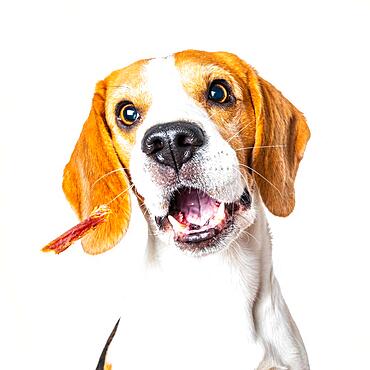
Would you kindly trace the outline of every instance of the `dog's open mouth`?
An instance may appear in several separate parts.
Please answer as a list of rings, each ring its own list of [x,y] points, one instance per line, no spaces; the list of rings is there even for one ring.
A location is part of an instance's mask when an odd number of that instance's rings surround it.
[[[225,207],[225,203],[221,203],[213,199],[203,192],[195,189],[188,188],[184,188],[174,194],[174,198],[171,203],[168,218],[175,234],[175,240],[180,242],[191,243],[198,242],[209,239],[218,234],[224,227],[227,221],[227,212]]]
[[[162,228],[171,227],[174,234],[174,239],[180,247],[182,249],[193,251],[203,250],[215,243],[219,236],[227,231],[232,225],[233,218],[235,213],[250,206],[250,196],[246,188],[241,198],[237,201],[232,203],[226,203],[217,201],[201,190],[190,188],[180,188],[172,196],[168,213],[166,217],[156,218],[157,225]]]

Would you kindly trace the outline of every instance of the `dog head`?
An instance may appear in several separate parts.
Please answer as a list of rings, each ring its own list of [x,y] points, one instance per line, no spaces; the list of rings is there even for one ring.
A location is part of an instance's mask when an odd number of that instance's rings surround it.
[[[91,110],[64,174],[63,188],[68,199],[80,218],[86,218],[96,206],[108,203],[113,211],[109,220],[83,239],[84,250],[94,255],[114,247],[125,233],[130,219],[130,188],[138,198],[148,222],[158,230],[158,235],[183,250],[199,256],[225,248],[237,234],[255,221],[255,199],[260,195],[267,208],[275,215],[288,216],[294,208],[294,180],[310,134],[304,116],[269,83],[261,78],[249,65],[233,54],[222,52],[207,52],[188,50],[169,57],[140,61],[115,72],[97,84]]]

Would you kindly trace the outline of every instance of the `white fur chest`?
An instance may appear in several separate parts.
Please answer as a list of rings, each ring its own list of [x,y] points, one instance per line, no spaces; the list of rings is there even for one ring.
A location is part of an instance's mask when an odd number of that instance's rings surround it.
[[[195,370],[201,369],[224,370],[228,368],[235,370],[256,369],[263,357],[263,350],[255,338],[252,317],[247,311],[246,296],[238,273],[221,254],[201,258],[187,257],[172,248],[164,248],[160,254],[160,262],[139,269],[132,288],[124,292],[125,298],[120,325],[109,352],[108,362],[112,363],[114,370],[158,369]]]

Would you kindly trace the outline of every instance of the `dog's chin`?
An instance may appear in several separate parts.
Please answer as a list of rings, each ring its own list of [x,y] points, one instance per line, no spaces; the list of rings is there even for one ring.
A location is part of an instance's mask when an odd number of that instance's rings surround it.
[[[251,197],[246,187],[240,198],[231,203],[225,203],[211,197],[206,192],[192,188],[184,187],[172,192],[170,200],[167,215],[162,217],[155,217],[155,221],[160,230],[166,234],[169,233],[173,239],[176,246],[183,252],[196,256],[203,256],[218,252],[226,248],[230,243],[233,238],[238,232],[237,220],[249,212],[251,208]]]

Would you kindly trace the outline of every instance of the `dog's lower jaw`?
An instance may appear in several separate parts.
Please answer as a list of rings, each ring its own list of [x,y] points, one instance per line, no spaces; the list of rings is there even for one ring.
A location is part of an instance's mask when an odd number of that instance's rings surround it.
[[[146,251],[146,263],[148,270],[143,294],[149,294],[151,298],[145,297],[145,302],[140,305],[139,312],[141,312],[139,323],[148,322],[148,334],[154,341],[156,328],[170,334],[171,338],[167,344],[166,337],[161,345],[166,346],[177,343],[184,351],[183,355],[190,359],[194,354],[197,338],[187,346],[181,342],[184,330],[188,330],[187,325],[194,325],[194,336],[206,337],[202,332],[203,322],[213,321],[209,318],[215,316],[214,323],[216,328],[229,323],[233,327],[233,321],[240,320],[238,324],[243,330],[243,334],[247,339],[243,341],[245,356],[233,368],[267,370],[271,368],[297,370],[308,370],[309,366],[304,346],[301,338],[282,296],[278,283],[273,273],[271,255],[271,240],[266,219],[260,201],[256,205],[257,216],[254,223],[234,240],[227,249],[211,255],[200,258],[189,257],[173,245],[160,241],[153,230],[149,230],[148,244]],[[218,310],[217,303],[226,302],[227,309],[225,314]],[[126,310],[122,314],[122,327],[126,319],[129,326],[131,318]],[[125,327],[120,334],[128,344],[130,334]],[[115,352],[120,351],[123,358],[127,352],[122,344],[120,349],[115,346]],[[217,334],[217,329],[210,327],[214,332],[208,333],[212,341]],[[214,370],[226,368],[216,364],[211,364]],[[195,370],[203,366],[191,364],[191,368]],[[117,354],[111,358],[114,367]],[[164,325],[152,324],[156,320]],[[235,338],[230,338],[230,343],[236,342]],[[174,330],[171,326],[178,326],[179,330]],[[207,300],[213,303],[205,306]],[[134,312],[138,307],[133,304]]]

